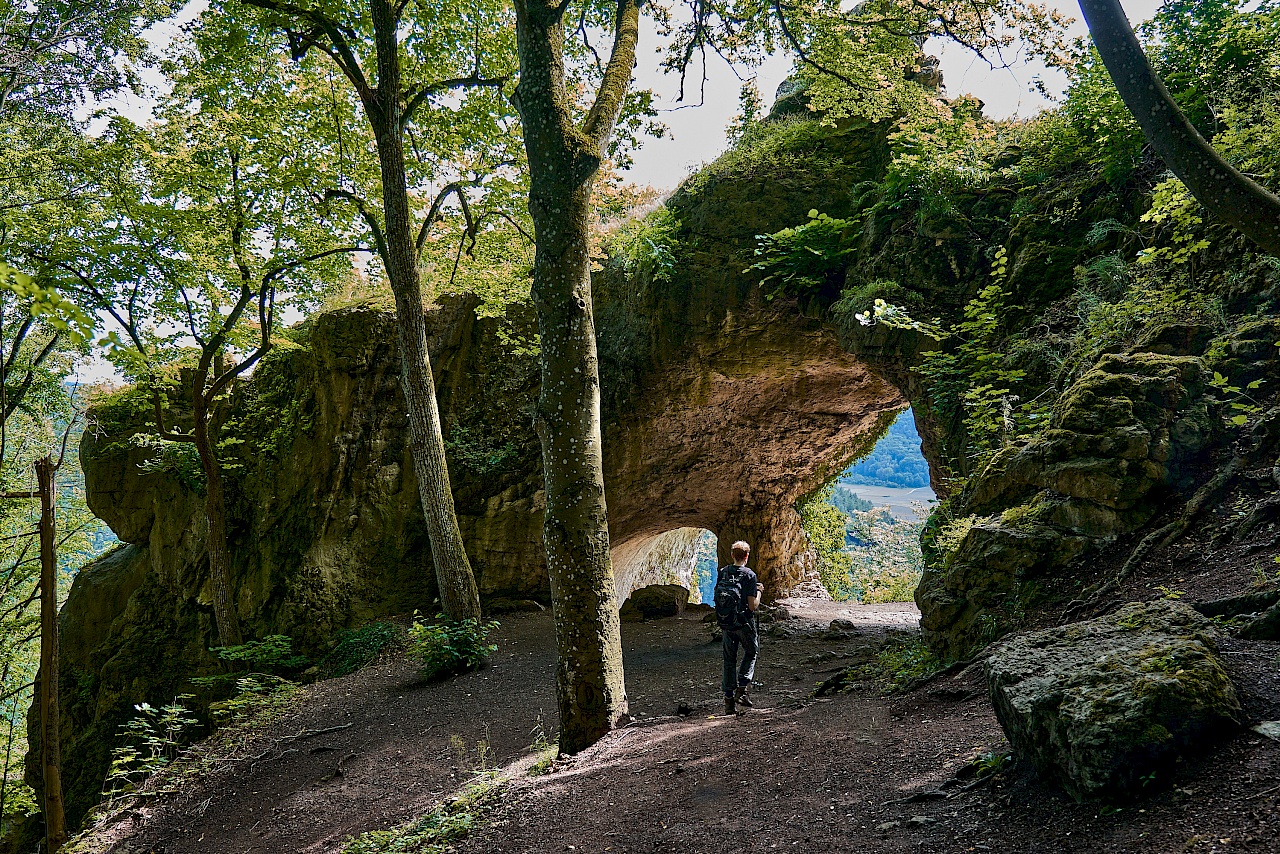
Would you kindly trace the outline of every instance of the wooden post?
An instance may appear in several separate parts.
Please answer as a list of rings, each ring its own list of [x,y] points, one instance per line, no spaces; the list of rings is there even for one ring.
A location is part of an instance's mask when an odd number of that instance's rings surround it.
[[[43,782],[43,813],[46,831],[46,852],[55,854],[67,840],[65,814],[60,776],[60,709],[59,705],[57,573],[54,508],[55,502],[55,467],[51,458],[47,456],[36,461],[35,465],[41,508],[39,528],[41,569],[40,581],[41,655],[40,705],[41,723],[41,758]]]

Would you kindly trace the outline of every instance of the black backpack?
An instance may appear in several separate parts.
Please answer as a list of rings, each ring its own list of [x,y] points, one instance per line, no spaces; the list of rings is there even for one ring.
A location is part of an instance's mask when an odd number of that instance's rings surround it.
[[[748,610],[743,588],[745,573],[735,565],[722,568],[719,572],[717,582],[714,589],[714,607],[718,622],[722,629],[735,630],[743,628],[748,622]]]

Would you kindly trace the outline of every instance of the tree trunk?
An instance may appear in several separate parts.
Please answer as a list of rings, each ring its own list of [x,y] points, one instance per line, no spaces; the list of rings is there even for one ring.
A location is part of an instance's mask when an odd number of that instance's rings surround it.
[[[1189,122],[1149,63],[1118,0],[1078,0],[1098,51],[1123,101],[1143,131],[1146,140],[1193,195],[1213,216],[1237,229],[1269,254],[1280,256],[1280,198],[1227,163]]]
[[[536,247],[532,291],[540,329],[541,388],[536,423],[542,447],[546,500],[544,538],[557,634],[557,698],[560,722],[559,747],[562,752],[577,753],[614,728],[627,713],[618,613],[610,552],[602,463],[599,380],[589,263],[589,215],[592,183],[600,164],[602,144],[571,125],[564,84],[562,11],[555,4],[516,2],[521,73],[515,101],[522,117],[530,166],[530,210],[535,228]],[[629,81],[631,58],[625,58],[624,90]]]
[[[599,380],[588,255],[588,215],[590,182],[562,193],[546,193],[547,187],[533,190],[531,205],[537,236],[533,292],[540,333],[541,385],[536,424],[542,447],[546,498],[544,540],[554,606],[558,649],[557,694],[560,722],[560,750],[572,754],[590,745],[614,727],[627,712],[618,610],[611,560],[602,463]]]
[[[379,75],[375,100],[364,105],[376,137],[383,189],[385,257],[388,278],[396,300],[402,383],[409,423],[409,439],[444,614],[456,620],[481,618],[478,590],[458,526],[447,466],[440,418],[428,348],[416,248],[409,206],[401,118],[399,47],[390,2],[371,0]]]
[[[243,645],[243,635],[232,591],[229,554],[227,545],[225,497],[220,465],[210,437],[210,415],[202,399],[203,376],[198,375],[193,391],[195,424],[193,432],[196,446],[206,480],[205,511],[208,526],[207,545],[214,610],[220,644],[224,647]]]
[[[41,760],[43,783],[43,813],[45,828],[46,849],[49,854],[55,854],[67,840],[66,824],[60,772],[60,706],[59,701],[57,571],[54,508],[55,504],[54,467],[51,458],[46,456],[35,463],[42,512],[39,526],[41,573],[40,577],[41,663],[40,695],[41,735]]]

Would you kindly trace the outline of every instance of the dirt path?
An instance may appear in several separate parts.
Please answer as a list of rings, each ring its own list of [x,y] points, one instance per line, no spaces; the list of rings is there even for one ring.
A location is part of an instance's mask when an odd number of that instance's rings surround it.
[[[624,626],[627,679],[635,722],[542,777],[520,779],[488,823],[462,846],[468,852],[898,851],[1280,851],[1276,793],[1253,797],[1280,774],[1280,745],[1241,735],[1207,768],[1185,768],[1194,796],[1171,790],[1136,811],[1099,815],[1097,807],[1079,807],[1026,776],[1006,772],[992,785],[946,800],[902,803],[915,792],[934,788],[979,754],[1000,750],[1004,742],[976,672],[894,700],[869,689],[809,703],[801,702],[816,683],[879,646],[890,632],[914,631],[915,608],[793,600],[782,604],[791,617],[766,626],[755,711],[734,719],[718,715],[719,650],[698,615]],[[549,615],[504,617],[492,668],[439,685],[420,686],[410,663],[398,660],[310,687],[301,710],[260,738],[246,753],[261,759],[236,762],[115,828],[99,850],[137,854],[238,854],[250,852],[337,852],[348,835],[390,827],[426,812],[466,782],[478,764],[503,765],[528,754],[537,728],[554,726],[552,634]],[[1263,652],[1240,647],[1238,660],[1270,665]],[[314,738],[281,741],[289,735],[338,726],[346,727]],[[688,718],[672,715],[681,700],[693,708]]]

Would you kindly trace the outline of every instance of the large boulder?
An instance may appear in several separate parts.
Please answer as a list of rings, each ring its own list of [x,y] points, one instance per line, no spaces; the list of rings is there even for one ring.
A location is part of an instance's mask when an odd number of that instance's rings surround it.
[[[651,585],[634,591],[620,609],[620,617],[623,621],[634,622],[679,616],[688,604],[690,592],[687,588],[672,584]]]
[[[999,644],[986,659],[985,670],[996,714],[1017,754],[1029,760],[1046,777],[1058,783],[1077,800],[1100,797],[1116,800],[1131,799],[1164,779],[1178,757],[1236,728],[1243,718],[1234,687],[1216,654],[1213,624],[1187,606],[1173,602],[1132,603],[1106,617],[1016,636]]]

